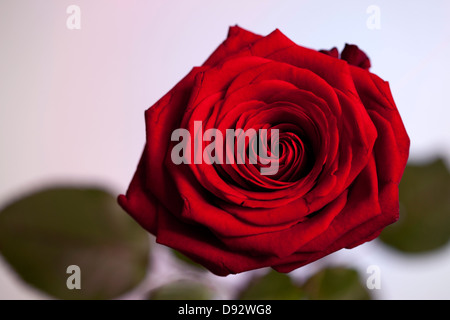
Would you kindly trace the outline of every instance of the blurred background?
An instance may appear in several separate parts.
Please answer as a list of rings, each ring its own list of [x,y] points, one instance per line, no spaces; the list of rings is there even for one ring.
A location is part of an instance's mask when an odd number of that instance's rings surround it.
[[[185,289],[198,294],[199,298],[283,298],[281,291],[289,298],[450,299],[450,191],[449,187],[450,141],[448,90],[450,86],[450,2],[443,0],[427,1],[349,1],[263,0],[229,1],[59,0],[1,0],[0,5],[0,207],[0,273],[0,299],[35,299],[68,298],[65,282],[70,275],[64,270],[54,278],[64,279],[64,289],[52,287],[52,273],[71,264],[91,263],[96,274],[82,268],[82,283],[92,282],[92,291],[77,297],[131,299],[175,297]],[[368,54],[372,63],[371,71],[390,83],[393,95],[411,140],[410,164],[401,185],[402,219],[378,239],[352,250],[343,250],[285,276],[262,270],[224,278],[214,276],[189,263],[168,249],[157,245],[130,220],[116,211],[115,196],[126,191],[145,142],[144,111],[168,91],[194,66],[200,65],[225,38],[229,27],[235,24],[264,36],[277,28],[298,44],[315,49],[343,48],[346,43],[356,44]],[[101,207],[106,214],[94,221],[77,216],[78,209],[86,213],[97,212]],[[376,266],[382,285],[371,289],[367,282],[373,271]],[[107,226],[102,235],[97,235],[89,226]],[[94,243],[102,246],[101,253],[85,249]],[[34,198],[22,197],[48,189]],[[73,212],[73,217],[62,216],[61,211]],[[71,239],[63,238],[78,226]],[[63,209],[73,203],[81,208]],[[125,268],[126,261],[133,261],[133,267]],[[83,246],[72,240],[85,239]],[[120,283],[110,284],[111,279],[121,279]],[[61,236],[54,231],[69,230]],[[99,270],[98,263],[109,262]]]

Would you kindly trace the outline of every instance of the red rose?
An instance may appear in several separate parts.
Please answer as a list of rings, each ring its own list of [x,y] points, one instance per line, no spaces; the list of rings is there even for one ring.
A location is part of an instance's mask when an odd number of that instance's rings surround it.
[[[235,26],[230,28],[228,37],[201,67],[196,67],[169,92],[145,113],[147,142],[140,162],[126,195],[119,196],[119,204],[145,228],[156,236],[157,242],[176,249],[216,274],[225,275],[270,266],[279,272],[288,272],[343,248],[351,248],[376,238],[384,227],[396,221],[399,213],[398,186],[408,158],[409,140],[387,83],[367,70],[371,66],[368,57],[355,46],[347,45],[340,58],[337,49],[320,52],[298,46],[277,30],[264,38]],[[202,121],[201,134],[209,128],[225,129],[279,129],[279,151],[276,170],[273,175],[263,175],[260,171],[262,164],[242,164],[174,163],[171,155],[175,144],[172,134],[177,128],[184,128],[195,137],[194,121]]]

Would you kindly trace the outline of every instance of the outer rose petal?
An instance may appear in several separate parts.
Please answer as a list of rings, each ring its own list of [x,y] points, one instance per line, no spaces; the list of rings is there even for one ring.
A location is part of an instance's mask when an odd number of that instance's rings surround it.
[[[145,116],[146,120],[147,146],[144,150],[145,155],[144,160],[144,165],[146,173],[146,184],[148,190],[168,209],[173,212],[180,211],[183,205],[182,199],[175,193],[176,188],[168,172],[164,165],[165,156],[168,151],[171,135],[174,129],[178,127],[186,105],[189,100],[193,83],[196,75],[205,68],[195,68],[167,94],[154,105],[146,111]]]
[[[382,80],[377,76],[373,74],[355,67],[351,67],[352,75],[359,95],[377,129],[379,136],[375,144],[374,149],[378,169],[378,176],[381,181],[399,183],[404,171],[409,154],[410,140],[406,131],[403,123],[392,97],[388,83]]]
[[[286,273],[317,260],[343,248],[352,248],[372,240],[380,234],[384,227],[398,220],[398,186],[394,184],[390,184],[383,189],[378,197],[383,204],[382,209],[382,214],[377,215],[371,219],[345,233],[333,242],[324,250],[310,253],[299,252],[286,259],[285,263],[272,266],[275,270]]]
[[[168,212],[161,214],[158,225],[159,228],[157,236],[157,242],[178,250],[195,261],[201,264],[217,275],[224,276],[264,267],[274,264],[279,259],[275,257],[269,258],[264,256],[252,255],[252,253],[235,251],[230,250],[213,235],[207,228],[197,225],[188,224],[181,221]]]
[[[203,64],[205,66],[213,66],[217,64],[247,46],[253,43],[257,40],[263,37],[243,29],[236,25],[237,26],[230,27],[227,38]]]
[[[330,226],[332,222],[340,213],[345,207],[347,200],[347,192],[343,192],[337,199],[326,206],[315,216],[302,222],[280,231],[268,233],[262,233],[257,235],[241,237],[232,237],[223,239],[223,242],[232,250],[244,250],[253,252],[263,256],[276,256],[280,258],[285,258],[294,253],[305,244],[311,241],[319,235],[325,233]]]
[[[145,185],[146,185],[145,181],[146,175],[145,168],[144,153],[141,159],[128,189],[126,196],[122,195],[118,196],[118,201],[122,208],[126,211],[144,228],[154,234],[155,234],[157,226],[157,216],[158,208],[160,205],[158,200],[151,195]]]

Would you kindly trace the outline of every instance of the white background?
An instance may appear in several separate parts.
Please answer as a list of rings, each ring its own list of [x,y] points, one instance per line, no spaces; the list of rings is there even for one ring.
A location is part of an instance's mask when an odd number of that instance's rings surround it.
[[[371,57],[373,72],[390,82],[393,94],[411,139],[411,161],[424,161],[437,155],[450,159],[450,141],[448,92],[450,87],[450,21],[450,3],[446,1],[272,1],[265,0],[191,1],[123,1],[115,0],[77,1],[49,0],[43,1],[1,0],[0,8],[0,208],[16,196],[40,186],[61,182],[105,184],[114,193],[125,192],[138,160],[144,141],[144,111],[172,87],[195,65],[200,65],[225,38],[229,26],[237,24],[256,33],[265,35],[277,28],[297,43],[315,49],[337,47],[341,50],[345,43],[355,43]],[[294,272],[293,276],[301,278],[317,267],[329,263],[358,267],[364,278],[367,265],[376,264],[382,270],[382,288],[375,293],[380,299],[450,299],[450,247],[424,255],[401,255],[375,241],[350,251],[342,251],[312,265]],[[46,297],[24,284],[0,257],[0,299],[38,299]],[[68,30],[66,26],[66,9],[71,3],[81,7],[81,30]],[[369,15],[366,11],[370,5],[379,6],[381,15],[381,30],[370,30],[366,25]],[[226,286],[241,282],[245,275],[213,280]]]

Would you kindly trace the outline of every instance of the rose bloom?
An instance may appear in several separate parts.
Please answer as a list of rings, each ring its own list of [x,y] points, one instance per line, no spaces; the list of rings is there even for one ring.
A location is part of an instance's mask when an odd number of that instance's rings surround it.
[[[354,45],[346,45],[340,56],[337,49],[316,51],[295,44],[278,30],[264,37],[235,26],[230,28],[227,39],[217,48],[202,66],[193,68],[191,72],[145,113],[147,143],[126,195],[119,195],[119,204],[143,227],[156,236],[157,242],[177,250],[218,275],[226,275],[269,266],[280,272],[289,272],[343,248],[352,248],[377,237],[384,228],[399,218],[398,186],[407,161],[410,142],[390,91],[388,83],[368,71],[370,64],[368,57]],[[195,138],[194,121],[201,121],[203,132],[210,128],[225,129],[279,129],[279,168],[273,175],[261,175],[261,163],[229,164],[187,163],[175,164],[170,154],[176,144],[171,137],[175,129],[187,129]]]

